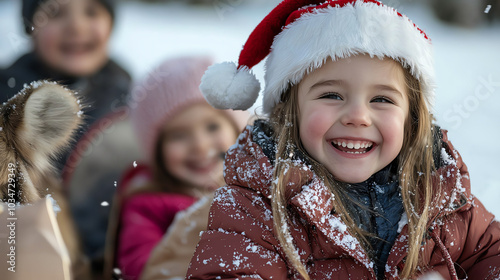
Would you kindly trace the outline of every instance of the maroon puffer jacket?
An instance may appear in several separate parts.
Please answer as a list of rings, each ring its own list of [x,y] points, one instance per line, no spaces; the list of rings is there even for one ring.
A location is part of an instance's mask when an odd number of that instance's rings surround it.
[[[187,279],[301,279],[297,272],[292,269],[274,232],[270,189],[273,167],[259,145],[252,141],[252,127],[247,127],[234,147],[227,153],[225,176],[228,186],[219,189],[211,209],[208,230],[203,233],[187,274]],[[446,164],[439,169],[434,179],[435,183],[442,182],[442,193],[432,209],[432,218],[428,228],[432,228],[423,246],[424,273],[432,271],[438,272],[446,279],[466,278],[471,279],[498,279],[500,275],[500,223],[494,220],[494,216],[486,210],[477,198],[470,194],[470,183],[467,168],[444,134],[442,157]],[[288,207],[292,225],[291,234],[300,256],[312,279],[376,279],[372,263],[363,249],[333,210],[333,196],[326,186],[304,164],[302,172],[311,180],[290,186],[286,197],[291,197]],[[400,223],[402,229],[393,246],[386,265],[385,279],[399,279],[398,274],[403,268],[407,249],[407,227],[404,216]]]

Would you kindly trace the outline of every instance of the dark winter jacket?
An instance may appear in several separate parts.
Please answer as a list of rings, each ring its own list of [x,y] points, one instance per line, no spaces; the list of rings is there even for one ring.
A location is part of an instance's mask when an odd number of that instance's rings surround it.
[[[72,77],[60,74],[51,70],[33,53],[29,53],[22,56],[8,68],[0,70],[0,102],[4,102],[22,89],[24,84],[39,80],[51,80],[56,81],[78,92],[83,97],[84,101],[92,106],[85,112],[88,117],[89,124],[119,107],[124,105],[130,88],[131,79],[129,74],[121,67],[112,60],[108,61],[103,68],[96,73],[88,77]]]
[[[364,182],[356,184],[347,184],[345,189],[353,203],[347,205],[352,217],[357,225],[365,231],[374,235],[367,238],[371,246],[369,254],[374,263],[374,268],[378,279],[384,279],[385,265],[391,249],[398,234],[399,222],[404,211],[398,182],[396,164],[391,164],[372,176]]]
[[[227,186],[218,190],[211,208],[208,230],[203,233],[187,274],[187,279],[300,279],[288,261],[274,231],[270,189],[273,171],[271,161],[254,139],[265,132],[248,127],[240,136],[237,144],[227,153],[225,175]],[[470,183],[467,169],[458,153],[448,140],[444,131],[441,155],[445,164],[436,171],[433,181],[436,186],[441,182],[441,191],[437,193],[431,209],[431,218],[428,224],[428,232],[422,246],[422,273],[433,271],[439,273],[446,279],[453,279],[453,275],[458,274],[458,278],[481,279],[497,279],[500,275],[500,224],[470,192]],[[374,264],[332,207],[334,196],[306,164],[298,162],[300,168],[290,170],[292,178],[285,196],[289,198],[287,208],[289,212],[292,239],[311,279],[376,279]],[[402,215],[399,223],[400,231],[389,254],[384,271],[386,279],[399,279],[398,275],[404,267],[408,244],[408,230],[406,217]]]

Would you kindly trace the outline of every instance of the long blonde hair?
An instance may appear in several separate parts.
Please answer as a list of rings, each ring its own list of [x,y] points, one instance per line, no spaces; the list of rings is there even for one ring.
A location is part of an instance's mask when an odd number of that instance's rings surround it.
[[[428,109],[422,93],[420,84],[417,79],[413,77],[408,69],[403,68],[405,80],[408,89],[409,113],[405,126],[403,145],[397,159],[400,185],[404,209],[408,218],[409,247],[404,268],[400,275],[404,279],[411,277],[417,270],[419,262],[420,245],[427,229],[427,223],[429,219],[429,208],[432,198],[432,173],[435,169],[432,150],[433,140],[433,131],[432,117]],[[273,177],[273,193],[272,206],[275,231],[287,257],[292,265],[304,279],[309,279],[306,269],[300,258],[292,241],[288,227],[289,218],[286,210],[287,200],[285,196],[286,185],[292,172],[285,171],[295,167],[290,161],[278,159],[287,159],[292,152],[296,149],[303,154],[315,173],[321,178],[334,195],[334,208],[351,232],[360,242],[366,252],[370,246],[367,240],[368,233],[361,230],[351,217],[345,203],[349,203],[341,183],[336,181],[324,166],[308,155],[301,143],[299,132],[298,85],[294,85],[282,95],[280,103],[276,105],[270,117],[270,122],[273,127],[274,136],[277,140],[276,162]]]

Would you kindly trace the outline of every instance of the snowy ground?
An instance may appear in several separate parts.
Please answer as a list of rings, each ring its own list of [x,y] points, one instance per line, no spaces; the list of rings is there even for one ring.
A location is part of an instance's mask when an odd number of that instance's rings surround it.
[[[432,12],[418,6],[402,4],[398,9],[407,15],[432,38],[435,49],[435,57],[438,86],[434,110],[439,124],[449,130],[449,137],[468,165],[474,193],[478,196],[488,209],[500,218],[500,176],[495,175],[500,170],[500,123],[500,71],[499,63],[500,59],[500,24],[473,29],[465,29],[441,24],[432,17]],[[213,5],[190,7],[180,4],[159,4],[149,5],[132,2],[122,2],[118,8],[116,25],[111,44],[112,56],[128,69],[135,79],[141,78],[163,59],[179,55],[193,54],[211,54],[218,60],[236,60],[241,48],[249,34],[258,23],[279,1],[275,0],[212,0]],[[21,25],[19,0],[2,0],[0,4],[0,67],[5,67],[30,48],[29,38],[24,34]],[[254,69],[262,82],[263,68],[262,63]]]

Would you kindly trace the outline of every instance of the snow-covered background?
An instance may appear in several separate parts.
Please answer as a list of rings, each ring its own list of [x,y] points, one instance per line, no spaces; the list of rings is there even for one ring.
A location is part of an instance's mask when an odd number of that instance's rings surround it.
[[[473,194],[478,196],[490,211],[500,218],[500,100],[500,25],[498,21],[492,25],[484,25],[474,29],[468,29],[443,24],[433,17],[433,13],[424,6],[403,3],[396,5],[397,9],[406,14],[429,35],[435,48],[435,62],[438,85],[434,109],[439,125],[449,130],[449,137],[468,165],[471,176]],[[111,56],[128,69],[134,79],[139,79],[165,58],[190,54],[211,54],[219,61],[226,60],[235,61],[248,35],[260,21],[279,1],[275,0],[210,0],[208,5],[187,6],[180,1],[163,4],[148,4],[126,1],[120,2],[118,6],[115,28],[111,43]],[[22,54],[30,49],[30,39],[23,33],[19,0],[0,0],[0,67],[6,67]],[[258,78],[263,82],[263,62],[254,68]],[[400,2],[392,1],[392,5]]]

